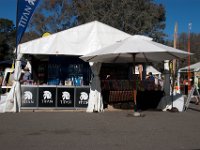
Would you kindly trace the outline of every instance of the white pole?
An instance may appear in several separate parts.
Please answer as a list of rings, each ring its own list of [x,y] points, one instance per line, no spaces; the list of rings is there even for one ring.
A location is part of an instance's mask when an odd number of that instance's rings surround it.
[[[181,93],[180,88],[180,70],[179,68],[177,75],[177,87],[178,85],[177,93],[180,94]]]
[[[164,77],[165,75],[164,84],[164,91],[166,96],[170,96],[170,79],[169,64],[169,60],[165,60],[164,63]]]

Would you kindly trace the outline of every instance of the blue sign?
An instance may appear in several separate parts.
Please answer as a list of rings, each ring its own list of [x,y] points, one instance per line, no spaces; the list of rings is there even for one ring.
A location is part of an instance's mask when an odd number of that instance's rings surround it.
[[[16,45],[18,46],[25,31],[30,19],[31,18],[34,11],[38,4],[39,0],[18,0],[17,7],[17,28]]]

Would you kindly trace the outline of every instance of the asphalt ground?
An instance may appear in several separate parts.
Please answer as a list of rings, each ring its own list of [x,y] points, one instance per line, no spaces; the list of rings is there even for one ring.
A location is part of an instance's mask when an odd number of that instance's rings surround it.
[[[106,111],[101,113],[88,113],[80,111],[68,111],[64,112],[60,111],[37,111],[35,112],[23,111],[19,113],[8,113],[0,114],[0,149],[3,150],[196,150],[200,149],[200,105],[191,104],[189,109],[185,112],[177,113],[179,112],[165,112],[149,110],[141,112],[146,115],[143,117],[132,117],[133,110]]]

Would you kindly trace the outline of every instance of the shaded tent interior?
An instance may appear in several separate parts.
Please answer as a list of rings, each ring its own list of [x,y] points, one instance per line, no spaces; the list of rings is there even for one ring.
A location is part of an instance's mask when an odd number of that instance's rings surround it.
[[[50,85],[57,85],[62,84],[60,85],[65,85],[65,81],[74,77],[78,78],[79,77],[83,77],[84,85],[89,85],[90,80],[91,76],[91,70],[89,64],[80,59],[76,56],[65,56],[43,55],[41,56],[34,55],[30,56],[32,61],[32,71],[33,71],[32,75],[34,80],[39,82],[37,83],[41,85],[47,83]]]
[[[102,66],[100,73],[101,85],[104,104],[104,108],[107,108],[109,104],[116,108],[123,109],[133,109],[134,105],[134,98],[133,91],[137,85],[141,87],[141,90],[138,86],[137,98],[138,109],[146,110],[147,109],[155,109],[157,106],[160,100],[163,96],[163,91],[159,90],[156,91],[152,89],[152,90],[143,90],[141,85],[138,85],[142,83],[143,82],[138,82],[136,86],[135,80],[139,80],[139,75],[137,74],[136,73],[133,77],[132,70],[132,63],[126,63],[128,64],[122,63],[117,63],[113,64],[107,63],[103,63]],[[144,80],[143,83],[147,84],[148,81],[151,85],[150,81]]]

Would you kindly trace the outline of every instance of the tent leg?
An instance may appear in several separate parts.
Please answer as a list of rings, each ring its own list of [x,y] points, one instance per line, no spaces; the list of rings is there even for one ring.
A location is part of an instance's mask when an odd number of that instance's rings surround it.
[[[134,110],[136,113],[137,109],[137,99],[136,101],[137,95],[137,90],[134,89],[133,93],[134,99]]]

